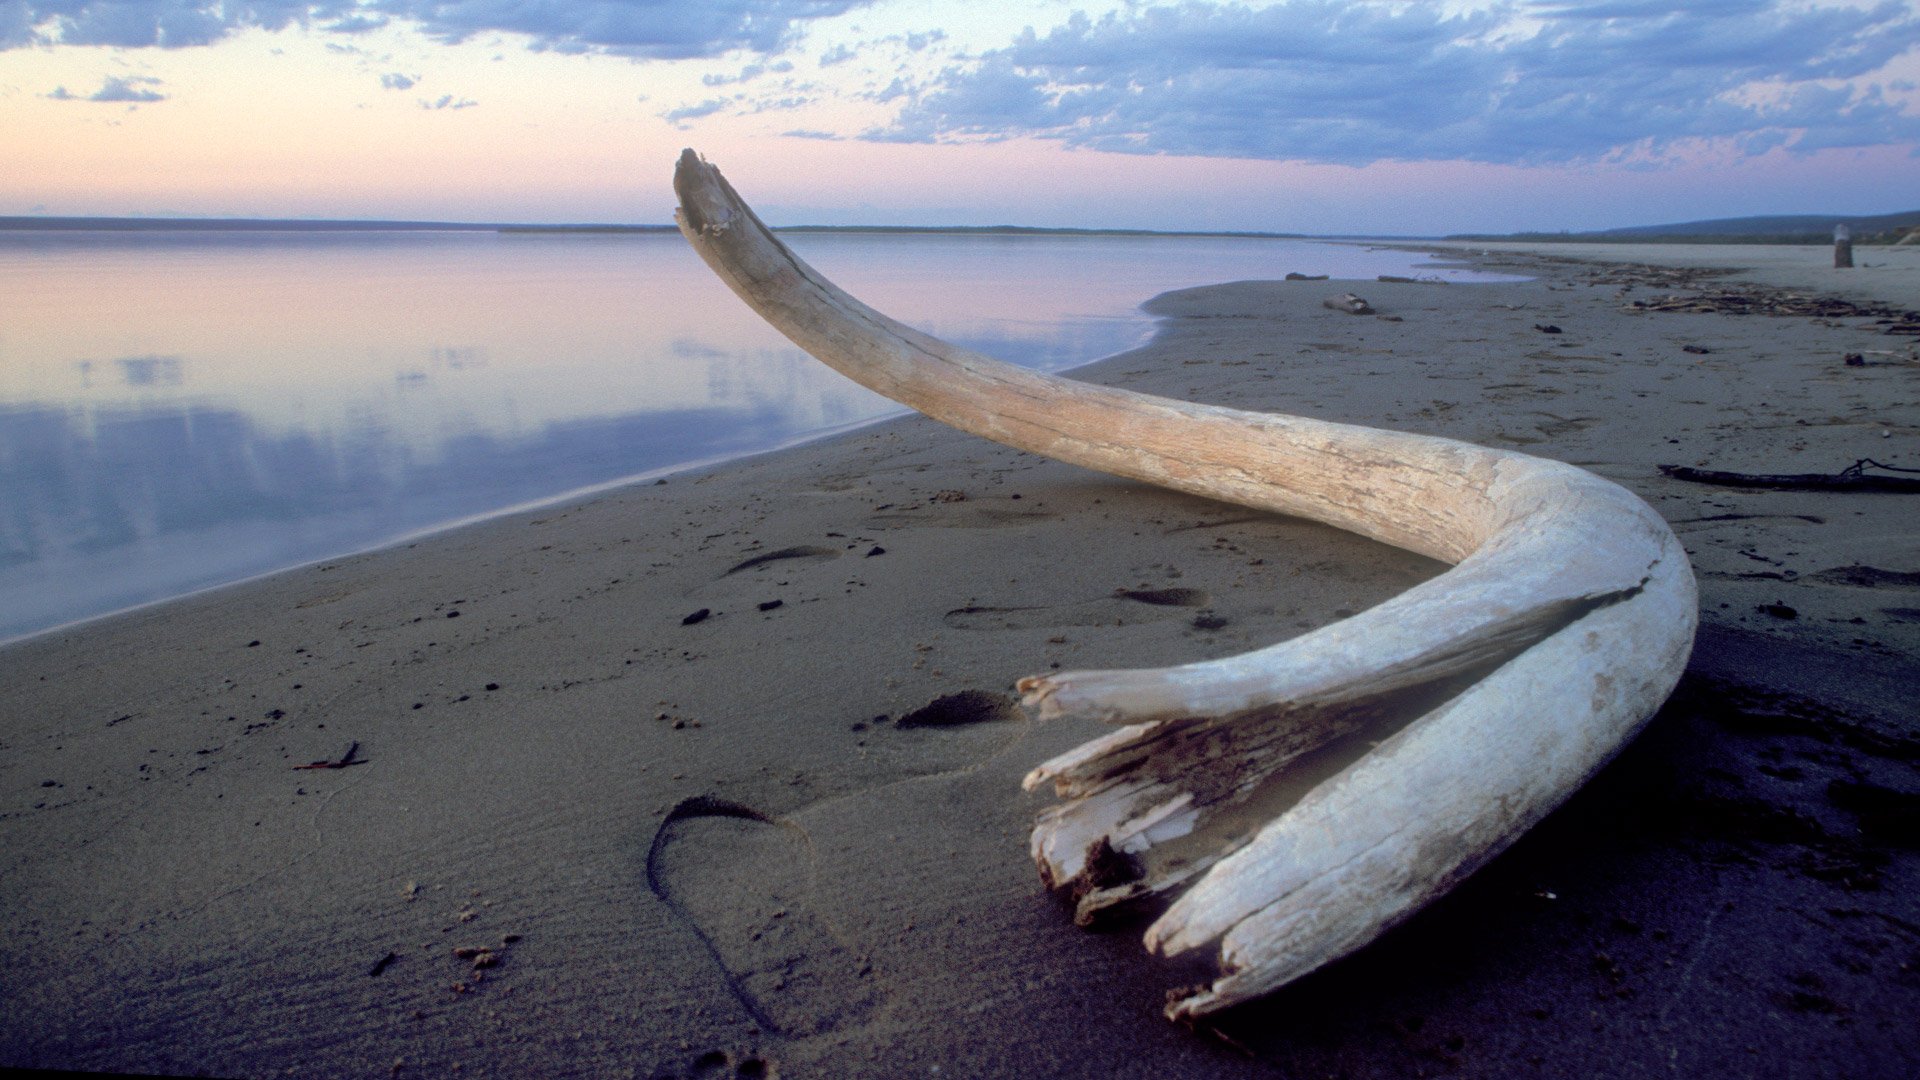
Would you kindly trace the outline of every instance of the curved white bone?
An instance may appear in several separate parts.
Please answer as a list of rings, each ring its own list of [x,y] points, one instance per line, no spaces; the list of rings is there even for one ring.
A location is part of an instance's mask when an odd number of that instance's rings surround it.
[[[713,167],[688,150],[676,170],[680,229],[715,272],[770,323],[820,360],[868,387],[959,429],[1048,457],[1262,510],[1307,517],[1455,564],[1445,573],[1352,618],[1252,653],[1159,670],[1061,672],[1020,680],[1024,703],[1041,717],[1090,716],[1123,726],[1034,770],[1028,788],[1050,780],[1066,800],[1041,814],[1032,847],[1047,885],[1074,888],[1082,921],[1109,905],[1190,886],[1145,933],[1148,948],[1169,955],[1218,944],[1218,979],[1170,998],[1168,1016],[1189,1020],[1269,991],[1365,944],[1482,865],[1574,791],[1652,715],[1682,674],[1698,619],[1694,580],[1681,545],[1653,509],[1619,486],[1564,463],[1444,439],[1188,403],[1036,373],[949,345],[891,320],[840,291],[777,241]],[[1385,724],[1399,729],[1362,753],[1352,733]]]

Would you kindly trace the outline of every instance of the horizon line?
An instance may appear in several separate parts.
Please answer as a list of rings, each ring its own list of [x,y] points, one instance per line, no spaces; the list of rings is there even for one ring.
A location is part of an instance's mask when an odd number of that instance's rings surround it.
[[[282,218],[107,215],[0,215],[0,232],[190,232],[194,231],[413,232],[441,231],[523,233],[674,233],[679,227],[669,223],[548,223],[449,221],[367,218]],[[1040,226],[1007,224],[959,225],[794,224],[773,227],[775,232],[1039,234],[1048,235],[1210,237],[1273,239],[1358,239],[1429,240],[1443,238],[1433,234],[1315,233],[1217,229],[1156,229],[1116,227]]]
[[[1510,233],[1462,232],[1437,234],[1321,233],[1220,229],[1159,229],[1112,227],[1014,225],[798,224],[772,227],[778,233],[1216,238],[1416,243],[1437,241],[1524,242],[1611,242],[1806,243],[1818,241],[1823,230],[1804,227],[1810,222],[1848,221],[1871,232],[1903,233],[1920,227],[1920,210],[1884,215],[1770,215],[1588,231],[1524,230]],[[366,218],[278,218],[107,215],[0,215],[0,233],[113,233],[266,232],[336,233],[357,232],[489,232],[503,234],[619,235],[677,233],[676,224],[586,222],[566,223],[450,221]]]

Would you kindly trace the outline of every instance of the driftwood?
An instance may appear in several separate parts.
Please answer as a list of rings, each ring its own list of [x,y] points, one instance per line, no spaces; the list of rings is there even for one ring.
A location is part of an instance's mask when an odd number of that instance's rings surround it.
[[[1885,334],[1920,334],[1920,313],[1877,302],[1859,303],[1831,297],[1813,297],[1751,287],[1745,291],[1724,290],[1687,296],[1673,295],[1631,301],[1628,311],[1744,315],[1750,314],[1780,317],[1813,317],[1835,319],[1875,319],[1883,322]]]
[[[1149,949],[1167,955],[1212,949],[1219,975],[1211,984],[1170,997],[1168,1016],[1188,1020],[1265,993],[1365,944],[1482,865],[1564,799],[1618,750],[1666,698],[1686,663],[1697,618],[1695,583],[1684,552],[1662,518],[1623,488],[1563,463],[1441,439],[1165,399],[1029,371],[955,347],[893,321],[841,291],[781,245],[712,167],[688,150],[675,173],[681,231],[714,271],[771,324],[834,369],[938,420],[1020,449],[1131,478],[1276,513],[1304,516],[1455,564],[1449,571],[1357,616],[1249,654],[1161,669],[1061,672],[1019,680],[1024,704],[1041,719],[1085,716],[1116,724],[1114,732],[1033,769],[1028,788],[1050,782],[1065,800],[1040,814],[1031,848],[1046,884],[1073,890],[1083,920],[1114,904],[1183,892],[1145,933]]]
[[[1908,469],[1885,465],[1871,459],[1859,459],[1852,465],[1835,474],[1760,474],[1710,470],[1671,465],[1657,466],[1662,473],[1674,479],[1713,485],[1788,490],[1920,493],[1920,478],[1871,474],[1865,469],[1876,468],[1895,472],[1920,473],[1920,469]]]
[[[1373,314],[1374,310],[1366,300],[1352,293],[1345,293],[1323,299],[1323,306],[1335,310],[1357,315]]]

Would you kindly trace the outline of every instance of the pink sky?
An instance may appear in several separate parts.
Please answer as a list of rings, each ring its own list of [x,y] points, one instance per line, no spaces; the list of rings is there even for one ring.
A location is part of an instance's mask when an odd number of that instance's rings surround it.
[[[679,148],[692,145],[722,166],[775,223],[1012,224],[1431,235],[1458,231],[1575,230],[1771,213],[1883,213],[1920,208],[1920,21],[1905,6],[1729,0],[1683,5],[1561,5],[1520,10],[1481,4],[1191,3],[1177,8],[1039,3],[1009,14],[953,3],[716,0],[703,6],[625,7],[613,0],[573,0],[543,8],[545,21],[451,23],[443,6],[394,17],[347,4],[250,8],[252,21],[180,20],[178,4],[84,0],[66,16],[28,4],[25,29],[0,27],[0,214],[362,217],[449,220],[666,222],[672,206],[666,179]]]

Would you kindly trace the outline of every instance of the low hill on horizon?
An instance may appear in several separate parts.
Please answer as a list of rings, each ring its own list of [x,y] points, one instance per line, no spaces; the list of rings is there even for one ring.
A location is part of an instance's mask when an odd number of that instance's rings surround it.
[[[1495,240],[1545,242],[1774,243],[1832,243],[1834,226],[1847,224],[1855,243],[1896,243],[1904,233],[1920,228],[1920,209],[1897,213],[1873,215],[1823,214],[1779,215],[1716,219],[1581,232],[1527,232],[1508,234],[1461,234],[1447,237],[1456,240]]]

